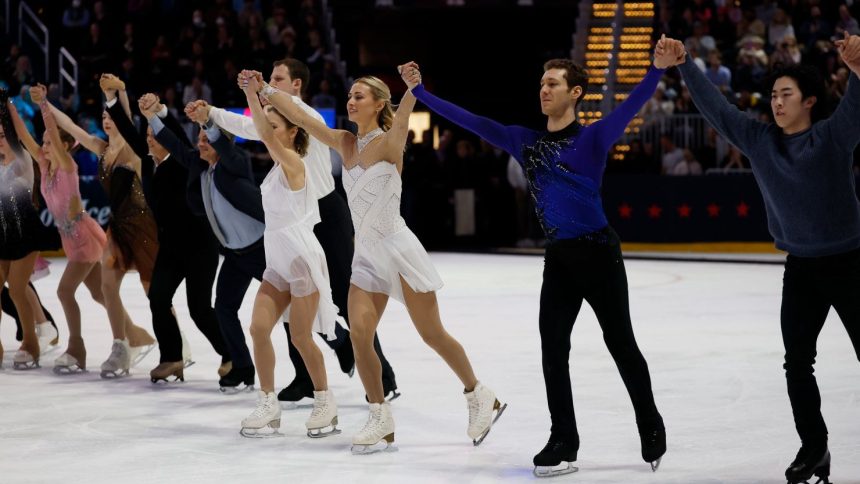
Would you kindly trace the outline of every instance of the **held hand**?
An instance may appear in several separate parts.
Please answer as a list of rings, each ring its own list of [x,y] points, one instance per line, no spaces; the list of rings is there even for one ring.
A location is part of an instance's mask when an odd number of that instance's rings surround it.
[[[663,34],[656,44],[654,54],[654,66],[660,69],[666,69],[673,66],[678,65],[684,61],[686,53],[683,44],[679,41],[674,39],[668,38]]]
[[[206,101],[199,100],[194,102],[194,114],[192,120],[201,125],[205,125],[209,120],[209,115],[211,108]]]
[[[192,122],[200,124],[205,124],[208,119],[208,110],[206,113],[205,119],[200,120],[204,113],[199,108],[203,102],[199,100],[190,102],[185,106],[184,111],[186,115]]]
[[[161,109],[162,105],[160,104],[158,96],[152,93],[147,93],[138,100],[138,106],[141,112],[146,118],[150,118],[156,115]]]
[[[30,96],[35,104],[41,104],[46,98],[47,88],[42,84],[38,84],[33,86],[29,89]]]
[[[123,81],[113,74],[106,73],[102,74],[99,81],[100,87],[104,92],[110,91],[121,90],[125,90],[125,85]]]
[[[410,90],[422,82],[421,76],[418,64],[413,61],[408,62],[408,63],[398,66],[398,72],[405,83]]]
[[[263,84],[259,78],[255,76],[250,76],[245,79],[245,87],[244,89],[246,93],[257,93],[263,88]]]
[[[851,71],[860,76],[860,36],[854,35],[850,35],[846,32],[843,39],[835,41],[837,48],[842,59]]]

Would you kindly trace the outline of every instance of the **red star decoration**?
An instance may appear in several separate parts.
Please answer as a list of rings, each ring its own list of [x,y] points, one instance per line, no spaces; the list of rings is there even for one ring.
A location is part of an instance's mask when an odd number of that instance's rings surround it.
[[[648,213],[650,218],[652,218],[656,219],[660,217],[662,210],[663,209],[658,206],[659,205],[653,204],[648,208]]]
[[[630,219],[632,214],[632,207],[625,202],[620,205],[618,209],[619,214],[621,218],[626,219]]]
[[[707,209],[709,217],[715,218],[719,216],[720,212],[720,206],[715,203],[712,203],[707,206]]]
[[[738,205],[736,207],[738,217],[743,218],[747,217],[749,213],[749,209],[750,207],[743,201]]]
[[[680,218],[689,218],[691,213],[692,208],[688,205],[685,203],[683,204],[677,208],[678,214]]]

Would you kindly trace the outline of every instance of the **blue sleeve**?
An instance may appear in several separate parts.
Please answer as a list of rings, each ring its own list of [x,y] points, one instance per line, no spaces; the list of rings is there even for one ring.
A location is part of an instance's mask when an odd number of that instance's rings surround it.
[[[443,100],[431,94],[425,90],[422,83],[411,90],[414,96],[434,112],[463,128],[475,134],[495,146],[504,150],[521,162],[521,154],[524,141],[534,131],[518,126],[506,126],[490,119],[476,115],[449,102]]]
[[[595,152],[600,153],[607,153],[611,147],[624,133],[627,126],[648,100],[652,97],[665,70],[656,68],[653,64],[643,79],[630,93],[626,99],[604,118],[588,127],[595,131],[594,134],[596,143]]]

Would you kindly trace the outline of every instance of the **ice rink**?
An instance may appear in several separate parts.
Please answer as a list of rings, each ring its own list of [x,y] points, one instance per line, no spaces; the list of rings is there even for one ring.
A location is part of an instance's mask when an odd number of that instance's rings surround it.
[[[105,312],[79,290],[90,373],[67,376],[55,376],[50,369],[62,349],[44,355],[41,370],[12,371],[12,356],[17,347],[12,319],[4,315],[0,328],[5,354],[0,386],[0,483],[206,483],[217,482],[460,483],[533,481],[531,459],[549,437],[549,418],[541,373],[537,319],[542,257],[435,253],[432,257],[446,284],[439,294],[443,319],[449,331],[463,344],[479,377],[510,406],[482,445],[476,449],[466,435],[467,410],[460,383],[440,359],[422,343],[399,302],[391,301],[380,325],[381,343],[394,368],[402,396],[393,402],[398,452],[354,457],[349,451],[351,437],[366,421],[367,409],[359,379],[339,373],[333,352],[323,345],[331,387],[338,399],[341,435],[319,440],[306,438],[304,424],[311,405],[283,409],[281,439],[249,439],[239,436],[240,421],[254,409],[255,394],[222,395],[217,387],[218,358],[189,319],[182,286],[175,301],[180,323],[191,345],[195,365],[186,370],[186,383],[152,385],[147,374],[159,361],[155,350],[126,378],[115,381],[100,380],[97,367],[109,354],[111,338]],[[548,482],[615,483],[784,483],[783,473],[799,446],[785,389],[779,319],[782,265],[627,260],[632,315],[637,339],[650,367],[656,400],[667,427],[668,451],[657,474],[642,460],[631,404],[590,309],[585,305],[574,329],[571,366],[581,443],[577,472]],[[833,310],[820,338],[816,370],[829,430],[834,484],[860,483],[860,365],[839,319]],[[36,282],[44,303],[58,319],[63,349],[68,334],[55,291],[65,260],[53,259],[50,276]],[[149,308],[136,274],[128,276],[121,292],[129,312],[138,323],[151,329]],[[279,325],[273,334],[279,360],[275,384],[279,389],[291,380],[284,330]],[[246,296],[241,315],[247,333],[256,282]]]

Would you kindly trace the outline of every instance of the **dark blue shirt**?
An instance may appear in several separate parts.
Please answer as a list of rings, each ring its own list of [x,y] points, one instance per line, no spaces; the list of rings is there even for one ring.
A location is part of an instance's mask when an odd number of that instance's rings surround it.
[[[523,167],[535,202],[537,214],[548,239],[553,240],[574,238],[603,229],[608,225],[600,195],[600,188],[609,150],[647,100],[653,95],[663,70],[652,67],[642,81],[612,113],[584,128],[576,121],[561,130],[553,132],[532,130],[521,126],[506,126],[484,117],[477,116],[429,93],[420,84],[412,90],[413,94],[435,112],[511,154]]]

